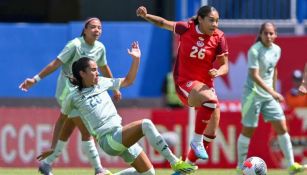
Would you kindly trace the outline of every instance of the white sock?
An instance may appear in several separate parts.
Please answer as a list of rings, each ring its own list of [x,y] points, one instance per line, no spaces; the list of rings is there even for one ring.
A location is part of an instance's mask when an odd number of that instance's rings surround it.
[[[193,135],[192,142],[203,142],[203,135],[202,134],[198,134],[194,133]]]
[[[92,139],[88,141],[82,141],[82,148],[84,152],[87,156],[91,165],[96,169],[94,170],[99,170],[104,168],[102,167],[98,151],[97,151],[95,143],[93,139]]]
[[[288,167],[294,164],[294,159],[292,145],[290,137],[288,133],[286,131],[286,133],[282,135],[278,135],[278,142],[281,149],[286,160],[288,164]]]
[[[147,171],[139,174],[143,175],[155,175],[155,171],[153,167],[151,168]]]
[[[133,175],[138,174],[138,173],[135,168],[128,168],[126,169],[125,169],[121,171],[114,174],[115,175]]]
[[[132,168],[128,168],[119,172],[118,172],[113,175],[155,175],[155,171],[153,167],[147,171],[142,173],[139,173],[135,170],[137,169]]]
[[[64,141],[58,140],[55,148],[53,153],[43,160],[43,162],[48,163],[46,164],[52,165],[52,164],[55,160],[61,153],[66,145],[67,145],[67,141]]]
[[[237,154],[238,160],[237,165],[238,167],[242,167],[243,165],[243,163],[247,157],[247,155],[249,147],[250,142],[250,138],[247,137],[242,135],[241,133],[238,139],[237,146]]]
[[[165,158],[169,161],[171,165],[175,164],[178,160],[178,159],[172,152],[169,148],[167,144],[156,128],[153,124],[151,120],[145,119],[144,119],[142,123],[142,129],[145,136],[148,140],[151,145],[152,146]]]

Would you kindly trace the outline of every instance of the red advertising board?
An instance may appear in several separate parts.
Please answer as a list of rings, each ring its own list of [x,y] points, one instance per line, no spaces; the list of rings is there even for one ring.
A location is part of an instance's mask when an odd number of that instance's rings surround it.
[[[43,151],[48,149],[51,143],[52,132],[54,123],[59,113],[59,109],[53,108],[0,108],[0,167],[29,167],[38,166],[35,157]],[[221,104],[223,107],[220,124],[216,138],[209,148],[208,151],[210,158],[208,161],[198,161],[199,166],[203,168],[233,168],[236,164],[236,141],[241,128],[240,121],[240,106],[238,102],[226,102]],[[144,118],[152,119],[156,126],[162,133],[169,132],[175,132],[178,136],[177,145],[170,147],[176,155],[185,157],[188,147],[188,109],[120,109],[119,112],[123,118],[123,123],[127,123]],[[262,157],[271,168],[275,168],[284,166],[284,161],[277,143],[275,134],[272,130],[269,124],[264,123],[262,119],[251,142],[249,156],[257,156]],[[286,111],[289,128],[294,150],[295,159],[299,162],[305,161],[307,157],[307,132],[307,108],[301,108],[294,111]],[[80,134],[75,131],[63,153],[55,164],[56,167],[88,167],[90,166],[85,155],[81,149]],[[145,151],[156,167],[169,167],[164,158],[160,155],[143,139],[139,142],[143,145]],[[127,166],[117,157],[111,157],[107,155],[100,150],[101,159],[103,164],[107,167],[123,167]]]

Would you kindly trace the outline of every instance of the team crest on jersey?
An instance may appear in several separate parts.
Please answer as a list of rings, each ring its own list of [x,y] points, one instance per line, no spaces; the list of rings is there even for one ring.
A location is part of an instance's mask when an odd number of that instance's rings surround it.
[[[193,83],[194,82],[190,81],[186,83],[186,87],[191,87]]]
[[[197,41],[197,43],[196,43],[198,47],[203,47],[204,46],[204,42],[202,41]]]

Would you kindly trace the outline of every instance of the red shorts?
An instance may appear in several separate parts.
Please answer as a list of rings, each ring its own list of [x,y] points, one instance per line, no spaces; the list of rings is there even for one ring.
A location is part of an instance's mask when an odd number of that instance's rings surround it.
[[[190,81],[186,81],[176,82],[175,86],[177,94],[179,98],[184,105],[189,106],[188,103],[188,97],[190,93],[193,88],[199,81],[195,80],[188,80]],[[212,89],[212,90],[215,95],[215,90],[212,86],[210,89]],[[218,102],[217,103],[218,105]]]

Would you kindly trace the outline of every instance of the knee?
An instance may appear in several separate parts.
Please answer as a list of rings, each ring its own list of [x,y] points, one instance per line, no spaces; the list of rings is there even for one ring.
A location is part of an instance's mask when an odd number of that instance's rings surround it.
[[[188,99],[188,103],[190,106],[199,107],[206,107],[212,109],[216,109],[218,106],[218,100],[215,94],[208,90],[204,92],[197,92],[196,90],[192,90],[189,95]]]
[[[282,128],[278,130],[276,130],[277,135],[283,135],[287,133],[288,132],[287,129],[283,128]]]
[[[69,118],[67,116],[62,113],[60,113],[60,115],[57,120],[56,123],[59,124],[64,124],[64,122]]]
[[[81,135],[82,139],[82,141],[87,141],[91,140],[91,134],[86,130],[80,130]]]
[[[91,140],[92,136],[91,138],[91,135],[83,135],[81,136],[82,138],[81,137],[82,141],[87,141]]]
[[[255,129],[256,128],[248,127],[243,127],[243,128],[241,132],[242,135],[246,137],[251,138],[253,136]]]

